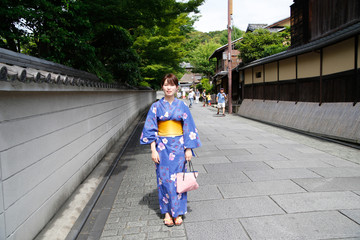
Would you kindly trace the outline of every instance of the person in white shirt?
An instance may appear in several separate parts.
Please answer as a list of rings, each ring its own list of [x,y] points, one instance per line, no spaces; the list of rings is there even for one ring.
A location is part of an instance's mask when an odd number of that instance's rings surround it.
[[[196,89],[195,95],[195,99],[196,99],[195,103],[199,103],[200,93],[198,89]]]
[[[188,98],[190,102],[189,107],[193,107],[192,106],[194,99],[194,94],[193,89],[190,89],[190,91],[188,95]]]

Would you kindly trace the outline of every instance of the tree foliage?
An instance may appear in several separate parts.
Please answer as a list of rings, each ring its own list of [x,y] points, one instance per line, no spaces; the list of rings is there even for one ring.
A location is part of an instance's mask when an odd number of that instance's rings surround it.
[[[196,49],[199,45],[213,40],[213,38],[209,33],[205,33],[198,31],[193,31],[188,34],[187,34],[183,44],[185,49],[186,49],[186,54],[185,58],[187,58],[191,56],[192,55],[192,51]]]
[[[134,47],[141,58],[141,72],[145,80],[150,83],[151,86],[155,88],[159,87],[162,77],[167,73],[172,72],[176,74],[182,71],[180,67],[180,63],[186,55],[186,50],[183,44],[187,34],[193,30],[192,26],[193,22],[186,14],[182,14],[176,18],[170,21],[167,25],[162,27],[156,26],[150,29],[138,28],[136,34],[139,35],[134,43]]]
[[[233,41],[237,39],[242,37],[245,33],[245,32],[241,30],[236,27],[233,27],[231,35],[231,41]],[[228,30],[223,30],[221,33],[220,39],[220,43],[221,45],[225,45],[228,44]]]
[[[105,81],[118,81],[136,85],[142,80],[141,73],[145,74],[143,79],[152,79],[158,76],[146,74],[163,68],[162,72],[176,70],[175,61],[178,65],[185,51],[181,46],[185,34],[192,30],[193,21],[187,17],[187,13],[198,12],[197,7],[202,4],[205,0],[190,0],[185,3],[174,0],[85,0],[1,0],[0,6],[0,47],[24,53],[94,73]],[[157,41],[168,45],[159,46],[155,49],[144,49],[157,45]],[[142,37],[145,32],[147,38]],[[138,44],[145,43],[144,47]]]
[[[245,34],[242,41],[238,42],[236,46],[240,52],[239,58],[241,58],[244,64],[248,63],[255,60],[277,53],[281,52],[287,49],[290,45],[290,29],[286,27],[286,30],[281,32],[272,33],[266,29],[258,29],[253,32],[249,32]]]
[[[62,1],[47,1],[35,0],[31,1],[7,0],[1,1],[0,13],[1,19],[6,19],[0,26],[1,46],[17,52],[23,51],[37,57],[41,57],[52,61],[59,62],[68,65],[77,66],[82,60],[76,57],[86,53],[85,57],[94,54],[94,48],[88,42],[91,37],[91,27],[88,21],[81,16],[82,3],[77,1],[68,6]],[[70,57],[70,52],[75,57]]]
[[[214,86],[209,83],[209,79],[207,78],[202,78],[200,84],[196,87],[198,88],[207,90],[206,91],[206,93],[213,93],[214,87]]]
[[[187,39],[185,42],[185,47],[188,52],[185,59],[186,61],[191,63],[192,66],[194,66],[193,72],[200,73],[208,77],[214,74],[216,67],[216,59],[214,58],[209,60],[209,58],[214,51],[218,48],[228,43],[228,33],[226,29],[221,31],[213,31],[208,33],[204,33],[195,31],[188,35]],[[235,27],[232,33],[232,40],[238,39],[243,35],[243,31]]]
[[[209,77],[215,72],[216,64],[216,59],[213,59],[215,58],[209,60],[209,58],[214,51],[221,46],[219,43],[216,43],[212,41],[208,42],[206,42],[197,46],[198,47],[194,50],[193,50],[191,55],[188,59],[191,64],[194,68],[192,71],[198,73],[200,73],[208,77]]]

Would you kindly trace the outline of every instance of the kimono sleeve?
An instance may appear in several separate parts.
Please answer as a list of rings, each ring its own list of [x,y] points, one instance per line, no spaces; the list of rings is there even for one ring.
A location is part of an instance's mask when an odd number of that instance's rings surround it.
[[[156,140],[158,131],[157,117],[156,116],[157,106],[155,102],[150,108],[146,118],[142,133],[140,139],[140,144],[149,144]]]
[[[192,148],[190,149],[201,147],[201,143],[199,137],[198,130],[197,130],[192,116],[190,111],[188,107],[184,104],[183,106],[184,110],[183,117],[183,127],[184,145],[185,149],[188,148]]]

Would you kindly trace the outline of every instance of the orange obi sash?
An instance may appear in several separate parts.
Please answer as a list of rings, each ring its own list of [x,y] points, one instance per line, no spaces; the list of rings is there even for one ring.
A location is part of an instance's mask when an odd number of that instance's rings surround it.
[[[182,121],[168,120],[166,121],[158,121],[158,134],[159,136],[170,137],[183,135]]]

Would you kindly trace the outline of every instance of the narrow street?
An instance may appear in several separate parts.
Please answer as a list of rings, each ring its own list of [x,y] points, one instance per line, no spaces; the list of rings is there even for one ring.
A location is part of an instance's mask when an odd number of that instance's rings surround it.
[[[191,110],[198,128],[203,146],[195,150],[196,156],[193,161],[196,170],[200,172],[198,180],[201,188],[189,193],[188,213],[182,226],[170,228],[163,225],[158,206],[155,171],[150,155],[150,146],[140,146],[138,139],[143,125],[140,125],[124,154],[118,169],[111,178],[115,180],[121,174],[121,183],[108,217],[102,216],[106,222],[102,231],[99,227],[95,229],[85,228],[78,238],[83,239],[101,234],[101,239],[262,239],[360,239],[360,151],[355,149],[309,137],[246,119],[236,115],[227,115],[223,117],[216,115],[216,108],[204,107],[199,102]],[[108,187],[104,192],[111,195]]]

